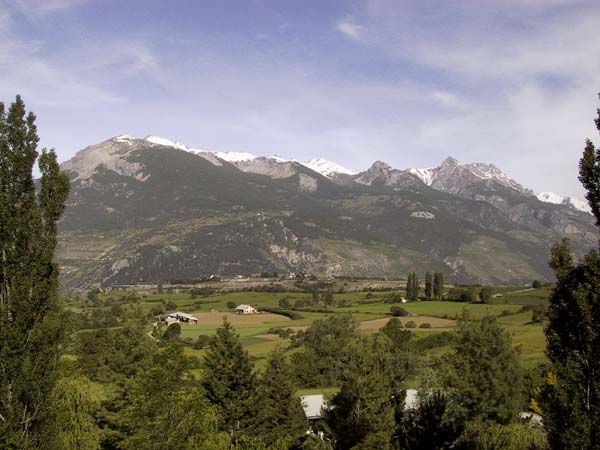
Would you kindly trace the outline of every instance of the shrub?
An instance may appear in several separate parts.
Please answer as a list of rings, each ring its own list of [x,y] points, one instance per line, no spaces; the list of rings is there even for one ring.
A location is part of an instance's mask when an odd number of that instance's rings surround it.
[[[399,306],[393,306],[390,308],[390,312],[392,316],[397,317],[402,317],[407,316],[410,314],[405,309]]]
[[[282,315],[287,317],[293,320],[299,320],[304,318],[304,316],[294,311],[286,310],[278,308],[264,307],[262,307],[257,309],[261,312],[267,312],[269,313]]]
[[[450,344],[454,338],[453,334],[449,332],[442,332],[423,337],[412,342],[412,347],[417,351],[425,351],[440,347],[442,347]]]
[[[226,305],[227,309],[231,310],[235,309],[237,305],[236,303],[232,301],[228,301]]]
[[[431,323],[423,323],[419,325],[419,328],[432,328]]]
[[[539,289],[542,285],[540,281],[538,280],[534,280],[532,283],[532,288],[537,289]]]
[[[417,326],[417,324],[413,321],[409,321],[405,324],[405,328],[416,328]]]

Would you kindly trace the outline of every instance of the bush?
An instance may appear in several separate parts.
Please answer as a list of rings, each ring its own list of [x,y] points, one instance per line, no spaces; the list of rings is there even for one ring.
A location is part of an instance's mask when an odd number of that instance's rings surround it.
[[[227,309],[231,310],[235,309],[237,305],[236,303],[232,301],[228,301],[226,305]]]
[[[401,317],[408,316],[409,314],[403,307],[397,306],[393,306],[390,308],[390,312],[392,316],[397,317]]]
[[[454,338],[453,334],[449,332],[442,332],[423,337],[412,342],[412,347],[417,351],[425,351],[440,347],[442,347],[450,344]]]
[[[534,280],[532,283],[532,288],[537,289],[539,289],[542,285],[540,281],[538,280]]]
[[[409,321],[405,324],[405,328],[416,328],[417,326],[417,324],[413,321]]]
[[[431,323],[423,323],[419,325],[419,328],[432,328]]]
[[[194,343],[193,345],[194,349],[199,350],[208,346],[210,342],[211,338],[207,335],[199,335],[197,339]]]
[[[547,313],[546,308],[544,305],[535,305],[532,310],[532,322],[535,323],[542,323],[545,318]]]
[[[286,310],[278,308],[264,307],[262,307],[257,309],[261,312],[267,312],[269,313],[282,315],[287,317],[293,320],[299,320],[304,319],[304,316],[294,311]]]
[[[479,298],[482,303],[487,303],[491,300],[492,296],[492,290],[490,287],[486,286],[481,289],[481,290],[479,294]]]

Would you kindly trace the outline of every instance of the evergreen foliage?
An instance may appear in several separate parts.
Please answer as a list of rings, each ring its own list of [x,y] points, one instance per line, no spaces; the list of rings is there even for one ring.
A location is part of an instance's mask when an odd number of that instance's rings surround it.
[[[257,417],[258,426],[256,432],[267,445],[274,445],[277,441],[288,437],[297,438],[301,437],[307,429],[304,413],[300,400],[296,393],[296,387],[293,382],[292,373],[281,350],[276,350],[270,356],[265,371],[260,380],[258,392],[258,402],[260,406]]]
[[[225,319],[222,327],[218,328],[216,334],[211,341],[204,359],[203,370],[203,383],[208,400],[217,407],[221,422],[220,429],[228,433],[235,441],[241,434],[252,434],[255,425],[257,400],[257,383],[253,364],[246,350],[242,347],[238,335],[230,323]]]
[[[102,389],[83,376],[72,377],[60,379],[55,386],[51,398],[43,434],[45,437],[44,448],[48,450],[100,450],[101,432],[95,421],[94,415],[99,408],[102,395]]]
[[[19,442],[23,445],[31,440],[35,432],[41,425],[56,378],[64,329],[59,316],[58,295],[58,267],[53,260],[56,243],[57,223],[63,211],[69,188],[69,180],[59,169],[54,150],[37,152],[38,139],[34,113],[27,114],[21,97],[17,96],[7,112],[0,102],[0,362],[0,446]],[[41,177],[37,193],[31,170],[37,158]]]
[[[302,340],[305,348],[303,353],[298,353],[293,356],[293,362],[297,369],[297,376],[302,382],[304,386],[314,387],[321,386],[334,386],[339,382],[342,369],[345,365],[348,356],[347,351],[347,345],[358,336],[357,324],[350,314],[336,314],[324,319],[315,321],[306,332]]]
[[[389,449],[395,422],[395,401],[405,398],[395,391],[396,387],[392,373],[395,367],[388,353],[389,346],[378,336],[370,337],[362,336],[353,342],[350,348],[350,357],[343,378],[340,390],[331,401],[331,406],[326,415],[326,422],[334,438],[335,448],[340,450],[359,449]]]
[[[486,316],[479,320],[471,320],[468,314],[464,314],[457,327],[456,337],[452,342],[453,353],[449,359],[449,371],[446,382],[452,405],[452,414],[459,425],[469,420],[489,421],[504,424],[509,423],[515,419],[523,400],[523,374],[516,350],[513,349],[511,337],[498,323],[495,316]]]
[[[229,447],[229,437],[224,433],[217,433],[218,419],[216,408],[209,404],[200,387],[190,373],[192,366],[189,358],[183,355],[181,347],[171,345],[163,351],[155,353],[150,367],[142,371],[129,384],[128,396],[130,400],[123,413],[128,431],[127,436],[118,447],[124,450],[136,450],[140,449],[151,450],[215,450]]]

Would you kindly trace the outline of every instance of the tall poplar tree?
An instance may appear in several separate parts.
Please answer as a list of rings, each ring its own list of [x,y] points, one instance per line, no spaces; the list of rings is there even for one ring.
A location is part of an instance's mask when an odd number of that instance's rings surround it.
[[[596,355],[600,346],[600,257],[597,250],[590,250],[581,261],[575,263],[571,255],[568,240],[564,239],[553,247],[550,265],[556,274],[557,282],[551,296],[548,314],[549,320],[546,330],[547,354],[552,366],[552,371],[549,375],[543,408],[544,422],[551,448],[564,450],[579,449],[600,449],[600,361]],[[586,196],[597,224],[600,228],[600,149],[596,149],[592,141],[588,140],[579,166],[579,178],[587,192]],[[600,132],[600,109],[594,122]]]
[[[431,300],[433,296],[433,283],[432,274],[429,272],[427,272],[425,278],[425,296],[427,300]]]
[[[434,272],[433,293],[433,297],[437,300],[441,300],[443,295],[444,287],[444,277],[442,272],[436,272],[435,274]]]
[[[412,300],[412,294],[413,284],[412,282],[413,272],[409,272],[407,277],[406,290],[406,296],[408,300]]]
[[[416,302],[419,298],[419,280],[416,273],[414,272],[413,271],[412,284],[413,282],[412,295],[412,300]]]
[[[58,290],[58,267],[53,258],[56,244],[57,222],[63,212],[69,189],[69,179],[60,171],[54,151],[43,149],[40,155],[37,150],[38,139],[34,113],[27,114],[24,103],[19,95],[7,111],[0,102],[0,447],[23,446],[33,440],[44,416],[57,373],[63,330],[59,319]],[[37,190],[32,173],[32,168],[37,158],[41,178]]]

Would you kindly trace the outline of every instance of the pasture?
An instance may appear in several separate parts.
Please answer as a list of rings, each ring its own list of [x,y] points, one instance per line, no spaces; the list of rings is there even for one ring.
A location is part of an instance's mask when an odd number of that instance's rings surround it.
[[[490,314],[495,316],[511,335],[515,346],[519,348],[522,362],[528,368],[545,361],[545,340],[542,324],[531,323],[531,311],[525,310],[529,305],[546,304],[550,288],[529,289],[501,287],[497,288],[495,297],[487,304],[446,301],[422,301],[392,304],[384,302],[387,293],[371,292],[334,293],[335,304],[344,301],[344,307],[321,307],[293,308],[294,301],[311,299],[311,294],[294,292],[282,293],[260,292],[238,292],[212,295],[196,298],[186,293],[147,294],[141,297],[140,307],[148,309],[160,304],[170,304],[170,310],[183,311],[194,315],[200,319],[198,325],[183,325],[181,337],[189,342],[194,341],[201,335],[213,335],[226,317],[240,335],[240,340],[260,368],[269,352],[278,347],[290,346],[290,341],[268,332],[268,330],[289,328],[295,332],[306,329],[315,321],[336,314],[350,313],[358,323],[358,328],[361,332],[372,333],[382,328],[391,318],[390,307],[396,305],[405,309],[410,315],[399,319],[403,325],[412,320],[417,326],[411,329],[416,339],[445,331],[452,331],[460,317],[465,314],[474,319]],[[279,308],[281,298],[285,298],[300,317],[294,320],[279,314],[261,313],[250,315],[238,315],[231,312],[227,305],[246,303],[258,308]],[[451,350],[447,347],[439,347],[427,351],[432,355],[440,355]],[[203,351],[187,347],[186,352],[192,355],[201,356]],[[430,328],[421,328],[421,324],[430,324]]]

